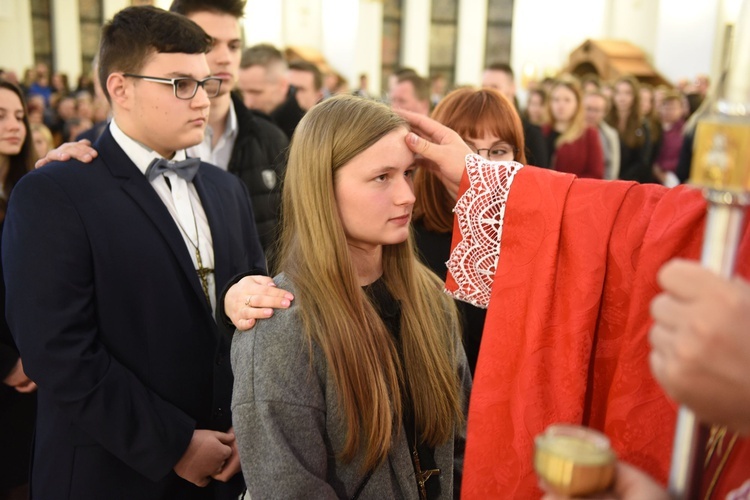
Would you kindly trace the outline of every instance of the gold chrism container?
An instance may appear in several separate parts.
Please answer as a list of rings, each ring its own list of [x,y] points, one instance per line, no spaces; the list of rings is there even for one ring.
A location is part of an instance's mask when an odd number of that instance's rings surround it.
[[[567,496],[588,496],[605,490],[611,485],[614,475],[616,457],[610,446],[609,440],[604,434],[585,427],[570,425],[556,424],[548,427],[543,434],[538,435],[535,440],[534,466],[538,476],[557,494]]]

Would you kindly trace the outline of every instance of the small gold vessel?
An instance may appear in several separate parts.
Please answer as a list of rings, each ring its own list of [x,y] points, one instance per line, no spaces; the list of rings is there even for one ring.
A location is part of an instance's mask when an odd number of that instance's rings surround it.
[[[543,434],[538,435],[535,440],[534,466],[538,476],[557,494],[567,496],[587,496],[606,490],[612,482],[614,475],[616,456],[611,449],[609,440],[604,434],[585,427],[561,424],[555,424],[548,427]]]

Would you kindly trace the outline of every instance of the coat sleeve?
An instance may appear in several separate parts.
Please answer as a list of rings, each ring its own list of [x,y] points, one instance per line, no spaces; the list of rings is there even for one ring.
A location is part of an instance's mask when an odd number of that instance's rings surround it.
[[[26,175],[14,190],[8,210],[2,248],[2,255],[7,293],[7,319],[24,362],[25,372],[38,384],[40,395],[50,399],[70,421],[74,422],[101,446],[146,477],[156,481],[168,474],[187,448],[196,423],[182,411],[147,388],[131,371],[112,356],[101,340],[98,322],[91,248],[86,229],[77,207],[56,180],[40,171]]]
[[[232,404],[233,424],[246,483],[252,499],[273,498],[337,498],[336,492],[327,481],[328,460],[332,452],[327,444],[324,381],[317,376],[310,359],[310,352],[299,323],[295,319],[297,310],[293,305],[291,309],[276,312],[273,317],[259,323],[252,334],[236,332],[232,347],[232,365],[235,377]]]

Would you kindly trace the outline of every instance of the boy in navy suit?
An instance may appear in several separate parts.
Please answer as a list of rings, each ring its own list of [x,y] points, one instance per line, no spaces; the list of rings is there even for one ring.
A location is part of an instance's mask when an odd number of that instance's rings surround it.
[[[253,269],[263,275],[265,263],[246,189],[235,176],[195,159],[186,159],[184,150],[202,141],[207,121],[209,98],[219,93],[221,80],[211,77],[205,56],[213,41],[190,19],[151,7],[129,7],[118,13],[103,29],[99,55],[99,77],[113,110],[113,121],[95,145],[99,156],[89,165],[75,161],[53,164],[27,175],[15,188],[6,219],[2,253],[6,273],[8,321],[30,377],[38,384],[39,407],[31,483],[32,498],[237,498],[243,487],[229,413],[232,379],[228,358],[229,335],[214,319],[218,291],[236,274]]]

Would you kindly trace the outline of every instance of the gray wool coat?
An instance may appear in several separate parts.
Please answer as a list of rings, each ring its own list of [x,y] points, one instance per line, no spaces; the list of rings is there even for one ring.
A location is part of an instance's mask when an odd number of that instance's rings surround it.
[[[314,344],[312,359],[306,337],[303,331],[298,307],[293,304],[289,309],[275,311],[273,317],[259,322],[253,331],[234,334],[231,353],[234,381],[232,404],[233,421],[244,477],[253,500],[310,498],[315,499],[352,498],[360,487],[359,499],[419,499],[410,452],[403,427],[386,460],[374,470],[369,478],[361,470],[361,453],[350,464],[336,459],[336,452],[343,448],[346,429],[339,405],[334,382],[321,349]],[[465,440],[465,426],[449,442],[435,448],[435,462],[440,471],[441,499],[458,498]],[[464,413],[466,413],[472,381],[462,347],[458,369],[464,389]],[[294,292],[292,284],[281,275],[274,279],[279,287]]]

